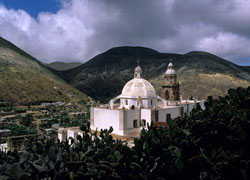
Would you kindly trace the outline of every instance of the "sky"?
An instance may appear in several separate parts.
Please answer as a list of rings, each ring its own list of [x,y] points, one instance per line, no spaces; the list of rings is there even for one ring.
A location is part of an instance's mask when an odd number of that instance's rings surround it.
[[[191,51],[206,51],[241,65],[250,65],[250,0],[244,0],[162,0],[57,0],[0,0],[0,36],[10,41],[30,54],[40,60],[47,63],[57,61],[72,62],[76,61],[85,62],[94,56],[111,48],[119,46],[145,46],[156,50],[160,52],[185,54]]]

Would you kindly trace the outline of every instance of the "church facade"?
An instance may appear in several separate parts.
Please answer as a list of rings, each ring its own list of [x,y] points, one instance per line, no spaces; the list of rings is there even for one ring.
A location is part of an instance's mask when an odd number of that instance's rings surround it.
[[[142,70],[140,66],[136,66],[134,74],[134,78],[126,83],[120,95],[110,100],[109,104],[103,105],[98,106],[100,107],[91,107],[91,119],[90,128],[93,130],[109,129],[111,125],[113,128],[113,133],[122,136],[133,135],[138,136],[142,128],[147,128],[147,123],[155,122],[157,125],[157,122],[162,123],[166,123],[166,120],[170,118],[182,117],[186,113],[188,116],[198,102],[204,110],[204,101],[190,100],[180,100],[180,96],[179,89],[180,86],[177,80],[177,76],[172,63],[170,62],[164,76],[162,87],[162,92],[161,96],[157,95],[155,90],[151,83],[146,80],[142,78]]]

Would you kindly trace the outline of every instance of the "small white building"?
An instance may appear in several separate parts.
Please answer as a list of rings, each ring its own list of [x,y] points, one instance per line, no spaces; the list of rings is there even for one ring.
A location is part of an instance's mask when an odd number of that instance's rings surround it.
[[[121,94],[115,98],[111,99],[108,105],[102,105],[99,107],[91,107],[91,121],[90,128],[93,130],[109,129],[111,125],[113,128],[113,133],[122,136],[133,135],[138,136],[142,128],[146,128],[147,123],[155,122],[159,122],[166,123],[166,120],[170,118],[182,117],[186,113],[188,116],[198,102],[204,110],[204,101],[188,100],[183,100],[185,101],[179,99],[179,83],[177,82],[177,78],[175,70],[173,68],[173,64],[169,62],[168,68],[164,75],[164,82],[162,86],[162,97],[158,96],[154,88],[151,83],[146,80],[142,78],[142,69],[138,65],[135,69],[134,78],[125,84]]]
[[[83,136],[83,134],[84,132],[80,130],[80,127],[71,127],[67,128],[59,128],[58,131],[58,137],[59,141],[65,141],[67,139],[72,138],[76,141],[77,141],[77,137],[79,134],[82,138]],[[69,144],[70,142],[72,140],[69,140]]]

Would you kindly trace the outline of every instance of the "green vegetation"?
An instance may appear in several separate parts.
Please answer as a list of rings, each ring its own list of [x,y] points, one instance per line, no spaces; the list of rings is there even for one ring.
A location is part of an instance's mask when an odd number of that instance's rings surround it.
[[[13,111],[15,111],[15,113],[26,113],[26,110],[25,109],[17,108]]]
[[[245,67],[236,65],[221,58],[205,52],[191,52],[183,55],[179,54],[160,53],[151,49],[140,47],[117,47],[109,50],[93,58],[86,63],[76,68],[66,71],[56,73],[62,77],[65,81],[93,98],[102,102],[107,102],[112,98],[120,94],[124,85],[131,79],[133,78],[134,70],[137,65],[137,61],[138,59],[143,70],[143,77],[150,81],[156,89],[158,94],[161,95],[161,85],[163,81],[163,76],[170,60],[171,58],[181,86],[181,95],[185,98],[192,96],[198,99],[204,99],[208,96],[214,95],[221,96],[226,94],[229,88],[244,87],[248,87],[250,84],[250,69]]]
[[[15,124],[13,123],[14,124],[9,124],[5,126],[6,129],[10,129],[12,132],[12,136],[17,136],[24,135],[35,134],[37,133],[36,128],[30,125],[29,127],[22,125]]]
[[[71,105],[65,106],[66,105],[60,106],[58,106],[52,105],[45,108],[49,115],[47,115],[49,119],[45,124],[39,126],[43,129],[50,128],[51,128],[53,124],[60,124],[60,127],[72,127],[79,126],[82,124],[87,123],[87,121],[90,117],[89,114],[89,106],[87,106],[85,111],[83,113],[83,108],[76,106],[78,105],[72,104]]]
[[[27,127],[31,125],[31,124],[34,119],[32,115],[33,114],[26,114],[25,117],[19,117],[19,120],[20,124],[21,124]]]
[[[76,89],[71,87],[60,78],[51,72],[46,66],[42,64],[33,57],[29,55],[11,43],[5,40],[0,37],[0,101],[18,105],[23,105],[40,104],[43,102],[55,102],[57,101],[78,103],[78,101],[87,101],[87,96]],[[0,104],[1,107],[4,104]]]
[[[201,110],[199,106],[193,110],[190,117],[180,118],[168,121],[169,127],[155,127],[152,125],[146,130],[142,130],[140,138],[134,140],[135,146],[130,148],[120,140],[114,140],[110,134],[112,131],[112,127],[108,130],[101,130],[99,137],[96,132],[90,132],[87,126],[81,127],[84,132],[83,137],[77,136],[78,141],[76,144],[72,138],[70,145],[68,141],[55,144],[53,139],[47,139],[43,138],[39,141],[29,141],[25,151],[21,153],[16,152],[0,153],[0,177],[7,179],[83,179],[174,179],[185,179],[189,180],[198,179],[202,180],[211,179],[229,179],[246,180],[250,178],[250,87],[246,89],[241,88],[229,90],[227,95],[218,99],[208,98],[206,104],[206,110]]]

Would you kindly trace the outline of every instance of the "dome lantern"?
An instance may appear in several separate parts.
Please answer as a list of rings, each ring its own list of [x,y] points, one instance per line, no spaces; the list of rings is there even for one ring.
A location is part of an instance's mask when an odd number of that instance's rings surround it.
[[[134,77],[134,78],[127,82],[124,87],[123,86],[122,92],[119,96],[120,102],[120,107],[131,108],[151,108],[157,105],[157,97],[156,92],[154,88],[151,83],[141,77],[142,69],[139,65],[135,68]]]
[[[141,78],[142,70],[142,69],[139,65],[139,60],[137,60],[137,67],[135,68],[134,77],[135,78]]]
[[[139,65],[135,68],[134,77],[135,78],[141,78],[142,70],[140,66]]]

